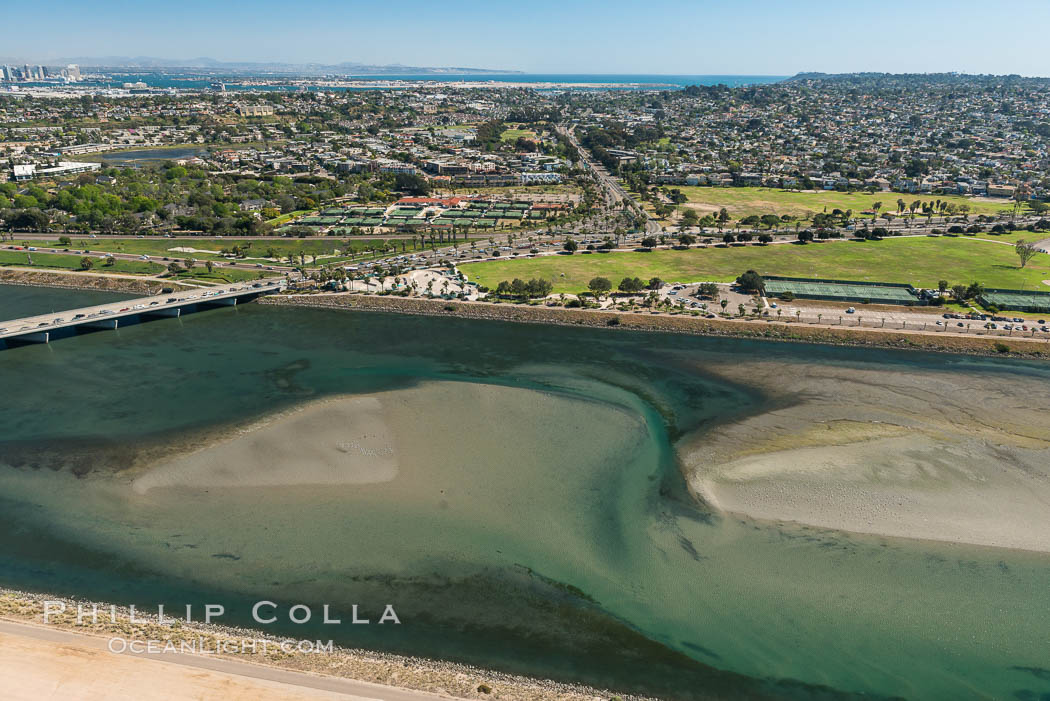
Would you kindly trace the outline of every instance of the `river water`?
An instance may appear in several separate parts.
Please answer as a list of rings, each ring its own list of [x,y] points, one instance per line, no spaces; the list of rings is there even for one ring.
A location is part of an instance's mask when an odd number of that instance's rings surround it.
[[[975,375],[1025,383],[1050,383],[1050,371],[1038,364],[912,353],[247,305],[0,352],[0,585],[122,603],[224,603],[227,623],[248,623],[251,603],[262,599],[347,612],[356,602],[373,625],[277,625],[276,631],[672,698],[1045,698],[1050,691],[1050,556],[1040,553],[868,536],[722,515],[697,502],[685,488],[675,450],[676,440],[771,408],[763,391],[702,370],[756,358],[783,364],[785,374],[806,363],[927,373],[963,386]],[[215,466],[216,475],[175,471],[167,488],[136,489],[144,470],[255,420],[323,399],[348,396],[375,399],[387,431],[399,457],[396,477],[363,484],[317,484],[297,473],[260,487],[249,464]],[[2,287],[0,309],[9,315],[13,303],[47,309],[59,292]],[[374,625],[386,604],[395,606],[401,625]],[[61,293],[75,306],[79,293]]]

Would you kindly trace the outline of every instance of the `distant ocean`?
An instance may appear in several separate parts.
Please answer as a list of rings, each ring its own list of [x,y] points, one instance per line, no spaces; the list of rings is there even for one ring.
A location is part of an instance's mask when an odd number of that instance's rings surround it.
[[[381,83],[394,80],[441,83],[454,82],[493,82],[529,84],[558,83],[582,83],[608,85],[627,84],[629,89],[680,89],[690,85],[702,85],[707,86],[721,84],[731,87],[774,83],[784,80],[789,76],[706,75],[614,74],[538,74],[520,73],[507,74],[489,73],[403,74],[332,75],[332,79],[348,79]],[[107,74],[110,80],[102,81],[85,81],[80,84],[108,87],[120,87],[127,82],[141,82],[152,88],[206,89],[215,83],[224,83],[228,90],[297,90],[298,86],[289,85],[255,86],[237,85],[239,81],[254,79],[275,80],[320,77],[316,76],[292,76],[270,74],[246,75],[203,74],[196,72],[177,73],[169,72],[112,72]],[[47,85],[28,83],[22,85]]]

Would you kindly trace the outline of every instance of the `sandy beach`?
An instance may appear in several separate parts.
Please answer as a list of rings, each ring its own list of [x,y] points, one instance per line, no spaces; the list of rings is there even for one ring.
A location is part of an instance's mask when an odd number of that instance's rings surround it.
[[[778,408],[716,429],[710,434],[687,436],[679,444],[689,484],[697,496],[718,509],[765,520],[786,521],[855,532],[1050,552],[1050,418],[1044,408],[1050,405],[1050,387],[1042,378],[1023,383],[1015,377],[987,375],[964,376],[895,370],[885,371],[802,364],[788,374],[781,365],[748,362],[714,369],[716,373],[763,390],[777,399]]]
[[[68,635],[56,640],[47,640],[34,637],[39,632],[31,627],[4,626],[0,631],[0,668],[4,669],[4,698],[8,701],[100,701],[117,698],[157,701],[169,699],[223,699],[227,701],[329,701],[375,698],[395,698],[379,689],[369,689],[371,695],[356,695],[249,677],[227,671],[215,671],[166,660],[114,655],[106,650],[104,640],[82,636]],[[418,693],[418,699],[437,699],[442,697]]]
[[[437,701],[441,699],[496,697],[513,701],[596,701],[610,696],[609,692],[481,670],[467,666],[336,647],[326,654],[261,650],[259,633],[198,623],[175,627],[158,625],[155,618],[146,615],[146,622],[130,623],[127,610],[118,606],[116,623],[101,617],[97,623],[75,623],[75,602],[57,597],[0,590],[0,676],[5,701],[101,701],[118,698],[139,700],[196,699],[203,701],[330,701],[353,699],[380,699],[384,701]],[[209,654],[164,651],[156,653],[113,652],[112,641],[170,641],[178,647],[183,641],[198,642],[203,650],[227,645],[233,650],[249,639],[257,643],[252,652]],[[44,600],[62,601],[69,609],[44,624],[42,614]]]

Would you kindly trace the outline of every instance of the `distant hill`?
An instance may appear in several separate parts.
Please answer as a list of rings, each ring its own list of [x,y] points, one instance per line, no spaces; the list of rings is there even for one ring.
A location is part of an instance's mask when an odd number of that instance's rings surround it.
[[[863,83],[870,84],[916,84],[920,83],[933,84],[988,83],[1046,82],[1048,78],[1023,77],[1019,75],[968,74],[956,73],[907,73],[899,74],[879,72],[868,72],[833,74],[818,72],[801,72],[783,82],[823,81],[829,82],[859,84]]]
[[[104,56],[100,57],[68,57],[49,59],[45,61],[8,58],[0,58],[0,63],[19,65],[24,63],[55,66],[73,63],[85,68],[108,68],[160,70],[167,69],[201,69],[213,72],[242,73],[249,72],[255,73],[266,72],[292,74],[315,74],[338,73],[367,74],[416,74],[487,73],[516,74],[521,71],[468,67],[427,67],[396,64],[388,65],[376,65],[353,62],[343,62],[336,64],[311,63],[295,64],[271,62],[226,62],[207,57],[200,57],[185,59],[175,59],[141,56],[134,57],[120,56]]]

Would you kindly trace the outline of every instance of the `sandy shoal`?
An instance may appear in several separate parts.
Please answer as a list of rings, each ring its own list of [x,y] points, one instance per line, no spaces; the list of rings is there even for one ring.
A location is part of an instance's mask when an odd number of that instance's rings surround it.
[[[305,485],[338,485],[367,484],[390,481],[397,476],[399,467],[394,434],[380,400],[372,396],[337,398],[313,403],[272,417],[241,430],[231,438],[157,464],[133,481],[132,488],[140,494],[161,487],[263,487]]]
[[[761,389],[773,398],[774,408],[705,433],[685,437],[678,446],[693,493],[720,510],[766,520],[786,521],[853,532],[1050,552],[1050,385],[1045,376],[845,367],[801,363],[788,369],[779,364],[747,361],[715,372]]]

